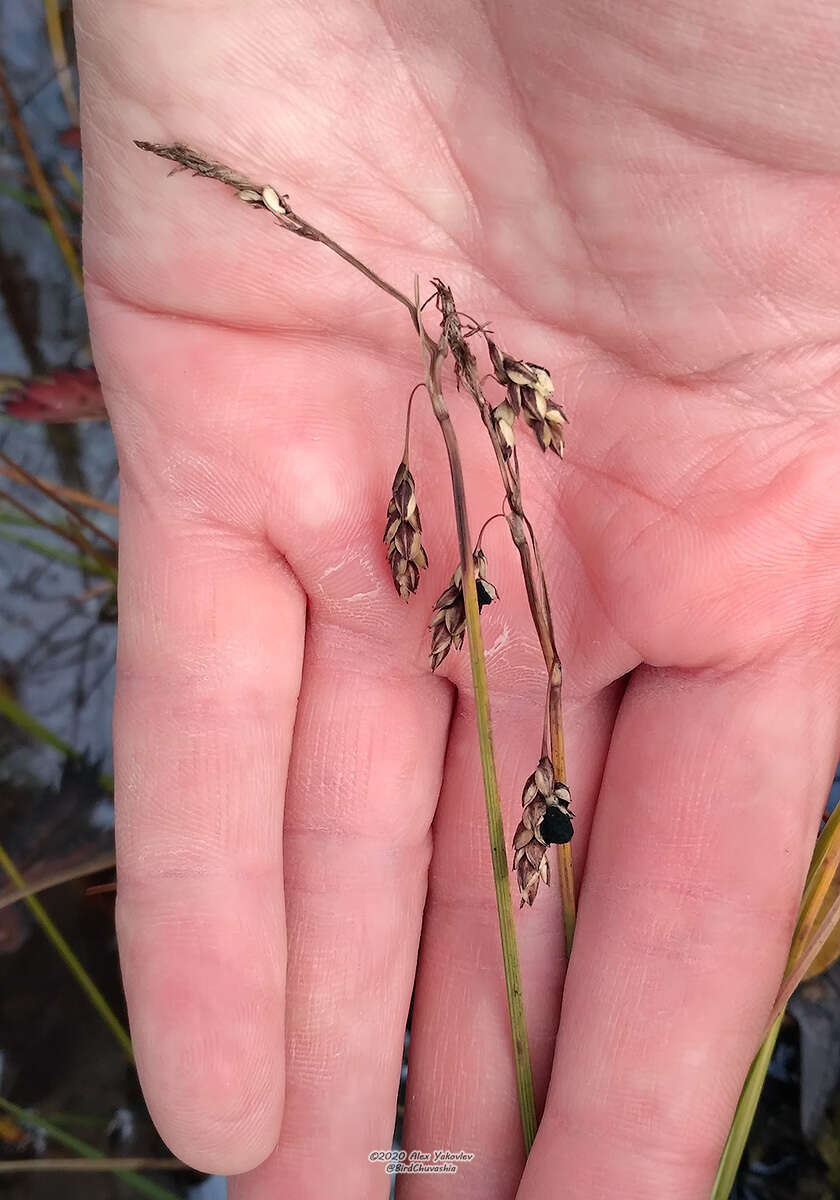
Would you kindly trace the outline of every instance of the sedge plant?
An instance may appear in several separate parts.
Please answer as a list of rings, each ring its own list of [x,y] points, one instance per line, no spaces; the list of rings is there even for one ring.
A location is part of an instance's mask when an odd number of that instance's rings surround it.
[[[537,536],[524,508],[518,438],[524,426],[534,436],[540,448],[562,458],[566,417],[554,398],[550,371],[500,347],[489,327],[460,312],[450,287],[440,277],[431,280],[432,292],[422,303],[417,279],[411,296],[399,289],[293,210],[287,196],[181,144],[164,145],[138,141],[137,146],[175,164],[174,168],[227,185],[247,207],[270,215],[282,230],[329,248],[407,310],[418,341],[422,376],[418,389],[426,392],[445,445],[449,467],[459,554],[449,585],[432,608],[429,668],[436,669],[451,650],[460,648],[466,637],[472,676],[489,837],[521,1119],[526,1153],[536,1133],[536,1112],[509,877],[510,872],[495,763],[490,702],[479,610],[498,599],[485,555],[470,531],[461,454],[446,399],[445,368],[449,359],[454,365],[454,384],[469,395],[477,407],[499,469],[504,517],[519,557],[528,604],[545,665],[546,689],[541,756],[524,785],[522,818],[512,839],[513,863],[521,905],[533,905],[541,883],[550,882],[549,848],[557,846],[557,873],[562,902],[566,952],[570,953],[575,919],[575,895],[570,846],[573,828],[566,771],[562,713],[562,669],[555,639],[550,602]],[[423,543],[417,489],[410,465],[410,398],[403,455],[393,479],[385,524],[385,551],[397,593],[405,602],[413,598],[428,560]],[[482,374],[473,345],[482,346],[489,370]],[[431,302],[437,317],[433,333],[425,310]]]

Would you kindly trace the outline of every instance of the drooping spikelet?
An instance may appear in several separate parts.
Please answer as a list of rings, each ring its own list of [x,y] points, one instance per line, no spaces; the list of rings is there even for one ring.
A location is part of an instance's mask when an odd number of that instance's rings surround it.
[[[546,369],[535,364],[516,359],[498,349],[494,342],[488,338],[487,343],[495,378],[507,389],[507,399],[493,409],[493,418],[508,454],[513,446],[513,426],[516,416],[520,415],[534,432],[541,449],[551,449],[562,458],[564,451],[563,429],[568,421],[561,407],[553,400],[554,386],[549,373]]]
[[[572,814],[569,808],[570,794],[565,784],[556,780],[551,760],[545,755],[525,784],[522,800],[524,810],[513,840],[513,868],[516,873],[522,904],[532,905],[537,894],[540,882],[551,883],[547,851],[550,844],[564,844],[570,841],[573,833]]]
[[[421,541],[422,530],[414,480],[404,459],[400,464],[393,481],[391,499],[388,506],[387,521],[384,539],[396,590],[402,599],[408,601],[410,595],[416,591],[419,581],[419,570],[428,566],[428,559]]]
[[[431,670],[435,671],[453,646],[456,650],[461,648],[466,630],[466,616],[460,564],[453,575],[449,585],[435,604],[432,621],[429,627],[432,632],[430,659]],[[487,565],[485,555],[481,549],[477,549],[473,555],[479,611],[498,597],[497,589],[486,578]]]

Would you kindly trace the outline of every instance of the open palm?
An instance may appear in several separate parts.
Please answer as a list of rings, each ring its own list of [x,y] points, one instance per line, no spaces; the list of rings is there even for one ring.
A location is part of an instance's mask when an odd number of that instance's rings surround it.
[[[405,1196],[539,1196],[701,1199],[706,1196],[737,1096],[778,985],[812,837],[837,754],[840,507],[840,269],[835,47],[840,18],[824,5],[700,3],[449,5],[433,0],[317,5],[261,0],[243,6],[78,0],[85,122],[87,298],[122,469],[119,688],[116,722],[120,940],[134,1043],[150,1109],[173,1150],[198,1167],[236,1174],[234,1198],[386,1196],[389,1178],[367,1154],[389,1147],[407,1010],[414,989],[405,1145],[474,1153],[458,1174],[404,1179]],[[404,311],[322,247],[290,237],[216,184],[177,175],[133,148],[132,138],[184,142],[290,194],[294,207],[403,289],[438,274],[511,353],[548,365],[571,425],[564,463],[522,440],[526,506],[543,544],[565,677],[567,748],[581,889],[578,929],[558,1027],[564,956],[556,888],[517,917],[531,1045],[543,1122],[524,1174],[467,660],[452,653],[434,678],[427,671],[429,611],[458,561],[445,456],[433,416],[417,396],[411,448],[430,566],[408,607],[395,595],[381,541],[409,391],[421,376],[417,340]],[[505,523],[493,523],[483,541],[500,600],[483,614],[506,828],[513,833],[522,785],[539,757],[545,677]],[[502,505],[496,465],[476,411],[450,378],[448,398],[463,449],[473,530]]]

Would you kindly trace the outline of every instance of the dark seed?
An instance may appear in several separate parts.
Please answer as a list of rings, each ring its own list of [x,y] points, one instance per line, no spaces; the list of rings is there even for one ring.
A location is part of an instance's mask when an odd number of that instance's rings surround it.
[[[545,844],[565,844],[571,841],[573,834],[573,828],[571,816],[557,805],[551,804],[547,806],[545,815],[540,825],[540,836]]]

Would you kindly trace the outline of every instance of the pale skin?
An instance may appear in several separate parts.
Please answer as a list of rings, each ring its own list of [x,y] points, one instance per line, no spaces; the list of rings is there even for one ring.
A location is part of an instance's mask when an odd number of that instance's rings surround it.
[[[416,972],[405,1145],[473,1152],[460,1174],[404,1180],[402,1196],[705,1200],[739,1092],[778,989],[804,873],[838,752],[840,653],[840,398],[839,13],[829,5],[716,1],[638,4],[248,3],[77,1],[85,160],[87,302],[122,468],[119,679],[116,718],[120,944],[137,1060],[150,1109],[171,1150],[199,1168],[232,1174],[231,1197],[385,1197],[389,1179],[367,1154],[390,1146],[406,1016]],[[433,415],[417,396],[411,455],[431,565],[409,607],[395,596],[381,541],[408,393],[422,372],[408,314],[323,248],[287,235],[216,183],[176,175],[131,142],[180,140],[290,194],[293,205],[408,293],[414,276],[442,275],[468,313],[491,322],[504,349],[548,366],[571,422],[563,464],[521,435],[525,501],[542,541],[566,681],[565,717],[581,911],[557,1029],[564,964],[556,887],[516,917],[542,1127],[524,1167],[466,656],[450,655],[435,678],[426,672],[428,614],[458,561],[445,456]],[[490,576],[502,596],[483,616],[506,829],[513,835],[522,785],[539,758],[544,674],[513,550],[501,521],[484,534]],[[448,401],[461,442],[474,531],[502,502],[495,461],[472,403],[448,378]]]

